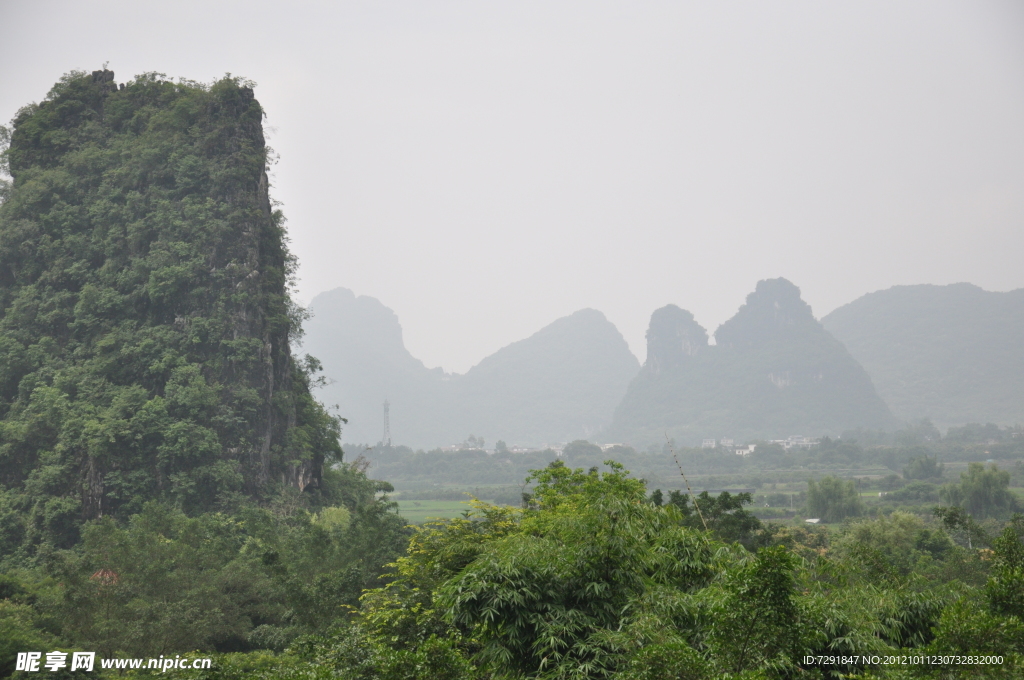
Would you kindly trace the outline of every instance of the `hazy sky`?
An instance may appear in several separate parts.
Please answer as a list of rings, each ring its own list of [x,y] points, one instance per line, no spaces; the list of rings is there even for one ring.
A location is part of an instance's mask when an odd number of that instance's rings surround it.
[[[120,83],[145,70],[207,82],[227,72],[254,79],[280,161],[274,168],[274,197],[283,202],[300,267],[300,300],[340,285],[377,298],[398,313],[409,349],[428,365],[461,372],[497,349],[585,306],[602,310],[644,361],[644,334],[651,311],[670,302],[690,310],[710,332],[733,313],[760,278],[784,276],[798,285],[818,316],[873,290],[898,284],[970,281],[993,291],[1024,287],[1024,2],[828,2],[388,2],[61,2],[0,0],[0,120],[10,120],[21,105],[40,100],[62,72],[96,69],[107,61]]]

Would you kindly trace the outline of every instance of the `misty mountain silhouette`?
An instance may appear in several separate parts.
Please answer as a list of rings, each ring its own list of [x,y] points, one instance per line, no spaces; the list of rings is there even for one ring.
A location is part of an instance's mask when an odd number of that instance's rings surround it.
[[[445,376],[441,369],[429,369],[405,349],[401,326],[394,312],[372,297],[358,296],[343,287],[316,295],[310,306],[313,316],[304,323],[305,334],[301,350],[321,360],[328,384],[316,391],[317,398],[327,405],[339,407],[338,413],[349,421],[342,431],[344,441],[374,443],[383,436],[383,402],[387,398],[391,402],[392,440],[403,443],[424,441],[449,443],[442,435],[446,428],[435,419],[444,406],[437,401],[448,396],[441,386]]]
[[[761,281],[737,313],[715,332],[716,345],[709,345],[707,332],[685,311],[671,304],[654,312],[647,335],[648,358],[615,413],[614,422],[605,437],[640,446],[664,441],[666,432],[681,444],[693,445],[705,438],[732,438],[738,441],[781,438],[798,433],[807,436],[836,435],[853,427],[892,428],[897,422],[875,390],[866,371],[815,319],[796,286],[782,278]]]
[[[349,420],[343,435],[344,441],[376,443],[383,434],[382,404],[386,397],[390,403],[392,441],[417,447],[458,444],[473,432],[491,444],[500,439],[511,445],[537,445],[590,437],[609,424],[614,410],[640,367],[621,334],[599,311],[586,308],[552,323],[528,338],[513,343],[486,358],[463,375],[445,373],[440,369],[428,369],[405,348],[397,315],[377,300],[340,288],[319,295],[310,303],[314,315],[305,325],[304,351],[320,359],[329,382],[316,396],[329,405],[338,404],[341,415]]]
[[[823,317],[822,325],[843,343],[870,374],[877,389],[898,417],[906,419],[928,417],[940,427],[976,422],[992,422],[1007,426],[1024,422],[1024,288],[1008,292],[989,292],[967,282],[942,286],[925,285],[898,286],[867,294]]]

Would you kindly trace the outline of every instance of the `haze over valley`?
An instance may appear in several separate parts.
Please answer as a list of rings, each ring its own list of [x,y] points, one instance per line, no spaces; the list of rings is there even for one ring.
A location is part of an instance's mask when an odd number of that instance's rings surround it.
[[[928,419],[944,429],[972,422],[1012,425],[1024,422],[1024,355],[1018,350],[1024,335],[1024,290],[993,294],[971,285],[903,286],[868,294],[816,320],[797,287],[785,279],[762,280],[739,311],[711,335],[685,310],[673,304],[654,311],[647,334],[647,353],[642,367],[616,328],[597,310],[580,310],[491,355],[462,375],[427,367],[406,349],[398,317],[380,301],[339,288],[314,297],[302,349],[322,361],[326,382],[317,395],[346,418],[344,441],[373,444],[384,437],[383,402],[389,401],[391,440],[414,448],[457,447],[471,436],[485,443],[534,448],[583,439],[604,443],[624,442],[641,449],[670,437],[688,446],[707,439],[743,441],[783,439],[793,435],[835,437],[857,428],[893,431],[912,421]]]
[[[0,2],[0,276],[0,677],[199,680],[963,680],[1024,678],[1024,192],[1024,5],[1013,0],[912,0],[868,3],[419,1],[298,3],[246,0],[155,2]]]

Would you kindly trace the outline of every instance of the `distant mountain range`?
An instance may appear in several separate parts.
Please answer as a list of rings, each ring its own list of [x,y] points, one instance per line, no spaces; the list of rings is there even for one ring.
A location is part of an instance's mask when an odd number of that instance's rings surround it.
[[[801,298],[798,288],[785,279],[761,280],[738,312],[715,332],[716,345],[710,345],[707,333],[689,313],[672,304],[654,312],[647,335],[648,359],[618,408],[606,437],[641,445],[664,440],[667,435],[686,445],[699,444],[703,438],[732,438],[738,441],[781,438],[798,433],[807,436],[835,435],[858,426],[890,429],[898,423],[876,392],[866,371],[814,318],[810,308]]]
[[[971,422],[1024,423],[1024,290],[994,294],[965,283],[948,286],[902,286],[866,295],[817,321],[795,285],[784,279],[760,281],[736,315],[716,329],[714,345],[690,313],[672,304],[653,312],[647,336],[647,357],[642,369],[618,330],[598,311],[586,309],[558,320],[529,337],[505,347],[461,375],[428,368],[405,349],[398,317],[378,300],[340,288],[313,298],[303,349],[321,360],[329,383],[316,395],[346,418],[345,441],[375,443],[383,437],[383,401],[389,399],[392,441],[423,448],[459,444],[472,434],[493,442],[530,446],[581,439],[627,442],[639,447],[663,441],[666,433],[682,444],[698,444],[704,438],[770,439],[799,434],[807,436],[835,435],[857,427],[894,430],[907,420],[928,417],[941,427]]]
[[[1009,425],[1024,423],[1024,288],[1008,292],[989,292],[967,282],[943,286],[931,285],[899,286],[865,295],[825,316],[821,324],[847,347],[852,355],[865,367],[883,398],[901,420],[928,417],[939,427],[975,422]]]
[[[405,348],[397,315],[378,301],[341,288],[318,295],[310,305],[314,315],[307,323],[303,350],[321,360],[328,383],[317,396],[328,405],[338,405],[340,414],[349,420],[344,432],[345,441],[375,443],[383,437],[383,401],[389,400],[392,441],[419,447],[457,445],[474,433],[491,444],[500,439],[511,445],[536,445],[591,437],[607,426],[630,381],[639,370],[639,363],[618,331],[599,311],[585,309],[557,320],[526,339],[513,343],[486,358],[463,375],[444,373],[440,368],[428,369]]]
[[[338,413],[349,421],[343,431],[344,441],[374,443],[381,440],[383,433],[383,401],[390,400],[392,438],[397,442],[414,442],[420,446],[451,444],[444,436],[444,424],[437,421],[437,413],[444,410],[447,393],[441,389],[446,377],[440,368],[432,370],[410,354],[404,345],[402,329],[394,312],[374,298],[354,295],[350,290],[339,288],[314,297],[310,306],[313,316],[304,324],[305,334],[301,350],[321,360],[328,384],[316,391],[316,396],[327,406],[339,406]],[[466,437],[468,432],[455,436]]]

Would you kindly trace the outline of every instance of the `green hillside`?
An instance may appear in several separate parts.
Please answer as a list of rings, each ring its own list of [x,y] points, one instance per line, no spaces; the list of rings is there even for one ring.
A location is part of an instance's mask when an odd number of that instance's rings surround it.
[[[984,421],[1005,425],[1024,424],[1024,288],[1009,292],[989,292],[971,284],[963,283],[942,286],[929,285],[899,286],[868,294],[824,316],[822,323],[867,370],[882,397],[899,417],[907,419],[927,417],[941,427]]]
[[[794,285],[784,279],[761,281],[735,316],[715,331],[716,345],[708,345],[707,332],[694,321],[692,315],[672,305],[654,312],[648,334],[648,359],[618,409],[607,437],[640,445],[663,441],[666,435],[691,445],[705,438],[732,438],[740,441],[783,438],[795,434],[809,436],[834,435],[855,427],[889,428],[896,423],[884,402],[877,395],[866,372],[816,320]]]
[[[63,547],[75,543],[81,522],[98,517],[128,517],[150,500],[164,500],[190,513],[218,509],[244,498],[266,499],[285,487],[317,494],[326,462],[340,459],[336,422],[310,397],[307,370],[290,355],[289,339],[299,325],[286,288],[293,262],[284,244],[283,219],[269,200],[261,108],[246,82],[227,77],[211,86],[167,82],[157,75],[144,75],[118,87],[107,70],[65,76],[40,104],[24,107],[16,116],[6,159],[13,182],[0,209],[0,491],[6,506],[26,513],[3,534],[8,547],[50,541]]]

